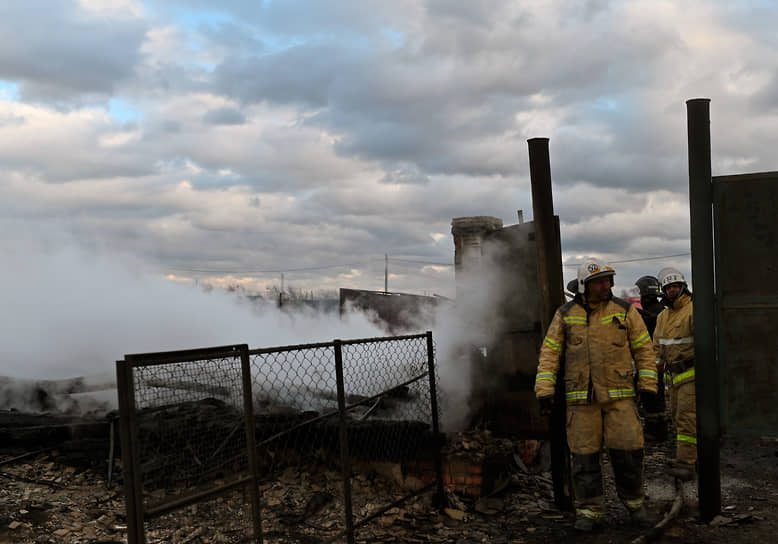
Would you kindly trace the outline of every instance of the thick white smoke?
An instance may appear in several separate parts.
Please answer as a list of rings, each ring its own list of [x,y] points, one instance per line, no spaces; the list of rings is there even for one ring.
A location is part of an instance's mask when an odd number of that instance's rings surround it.
[[[196,287],[173,283],[162,277],[144,275],[136,264],[68,248],[51,253],[8,252],[0,274],[4,292],[2,322],[0,329],[0,374],[18,383],[84,377],[91,384],[115,382],[115,362],[128,353],[153,352],[245,343],[255,348],[387,335],[363,314],[353,312],[343,316],[310,312],[285,313],[268,304],[260,307],[229,292],[216,289],[208,292]]]
[[[433,332],[438,346],[437,361],[439,369],[439,382],[443,397],[442,424],[448,430],[460,430],[467,427],[473,414],[472,410],[477,407],[470,404],[474,389],[499,390],[507,386],[500,382],[504,374],[487,375],[491,370],[484,361],[487,351],[506,331],[514,327],[507,316],[527,315],[522,321],[532,321],[538,310],[527,302],[536,298],[527,295],[526,279],[514,273],[505,263],[515,248],[492,242],[482,254],[478,263],[472,265],[469,273],[459,274],[457,278],[457,296],[455,306],[438,311]],[[534,352],[525,355],[534,360]]]
[[[25,403],[38,401],[14,394],[14,384],[30,385],[43,380],[64,380],[84,376],[79,388],[92,390],[86,397],[101,398],[115,407],[116,393],[105,386],[115,383],[115,361],[128,354],[247,343],[250,348],[328,342],[336,338],[347,339],[387,336],[387,332],[373,323],[364,313],[351,312],[344,315],[307,312],[287,313],[270,304],[259,306],[232,293],[217,289],[207,291],[141,272],[141,267],[134,263],[70,248],[48,253],[27,250],[7,253],[0,275],[5,294],[0,341],[0,398],[3,408],[25,409]],[[472,366],[473,354],[488,344],[501,328],[499,307],[504,294],[499,262],[484,262],[480,273],[459,282],[461,295],[455,304],[441,304],[435,314],[420,322],[417,333],[432,328],[437,350],[437,375],[441,398],[441,420],[446,431],[464,427],[469,413],[468,401],[476,370]],[[105,388],[103,395],[94,391]]]

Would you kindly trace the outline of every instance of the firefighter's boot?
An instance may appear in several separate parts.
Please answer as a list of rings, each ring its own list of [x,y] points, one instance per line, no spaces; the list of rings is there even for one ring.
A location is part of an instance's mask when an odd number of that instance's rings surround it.
[[[613,468],[618,495],[630,513],[632,520],[637,523],[646,516],[643,505],[644,500],[643,479],[643,459],[644,453],[642,449],[629,450],[609,449],[608,453]]]
[[[645,506],[641,506],[639,509],[630,511],[630,520],[632,524],[640,526],[646,526],[650,524],[649,516]]]
[[[575,500],[576,518],[575,529],[584,532],[590,532],[602,521],[605,511],[605,506],[600,459],[600,451],[589,454],[573,454],[572,465],[572,476]]]
[[[575,522],[574,527],[576,531],[588,533],[593,531],[599,527],[597,522],[594,519],[586,517],[578,517]]]

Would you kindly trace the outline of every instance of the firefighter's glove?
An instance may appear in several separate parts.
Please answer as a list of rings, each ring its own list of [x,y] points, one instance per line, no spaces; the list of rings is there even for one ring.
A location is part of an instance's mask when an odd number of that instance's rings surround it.
[[[640,391],[639,398],[640,404],[646,412],[653,412],[653,409],[656,404],[657,400],[657,394],[653,392],[649,391]]]
[[[540,407],[540,411],[541,415],[551,415],[554,403],[554,397],[546,397],[539,399]]]

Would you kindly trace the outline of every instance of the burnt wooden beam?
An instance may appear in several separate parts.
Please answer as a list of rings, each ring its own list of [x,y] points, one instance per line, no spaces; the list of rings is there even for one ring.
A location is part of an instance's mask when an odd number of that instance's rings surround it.
[[[173,381],[157,379],[152,379],[143,381],[145,386],[189,391],[224,397],[230,397],[233,391],[231,388],[212,384],[181,380]]]

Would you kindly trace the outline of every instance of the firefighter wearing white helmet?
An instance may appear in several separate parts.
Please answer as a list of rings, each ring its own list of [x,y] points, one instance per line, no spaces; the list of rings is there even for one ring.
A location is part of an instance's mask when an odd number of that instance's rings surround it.
[[[658,368],[663,368],[668,374],[671,396],[671,410],[677,433],[676,440],[676,456],[670,464],[668,472],[682,480],[693,480],[696,475],[697,451],[694,328],[692,294],[682,273],[675,268],[667,267],[659,271],[658,276],[662,291],[662,300],[667,308],[659,314],[654,335],[654,343]]]
[[[572,456],[572,467],[576,514],[575,529],[588,532],[604,519],[605,505],[600,455],[604,443],[613,467],[618,495],[629,511],[634,522],[644,523],[646,515],[643,505],[643,452],[644,440],[635,402],[638,394],[643,402],[657,393],[657,376],[654,356],[649,334],[639,313],[631,304],[612,295],[614,269],[598,259],[588,259],[578,267],[576,295],[574,299],[557,309],[541,346],[535,389],[543,414],[549,414],[553,407],[556,381],[563,382],[567,409],[567,437]],[[560,361],[565,360],[564,376],[560,376]],[[638,375],[636,392],[634,376]]]
[[[584,294],[585,290],[585,284],[592,280],[603,277],[610,277],[610,287],[613,287],[613,277],[615,273],[614,269],[603,262],[595,259],[588,259],[579,265],[577,274],[578,280],[578,293]]]
[[[664,292],[666,287],[674,283],[681,284],[683,289],[688,289],[688,285],[682,273],[674,267],[665,267],[659,271],[657,278],[658,278],[662,291]]]

